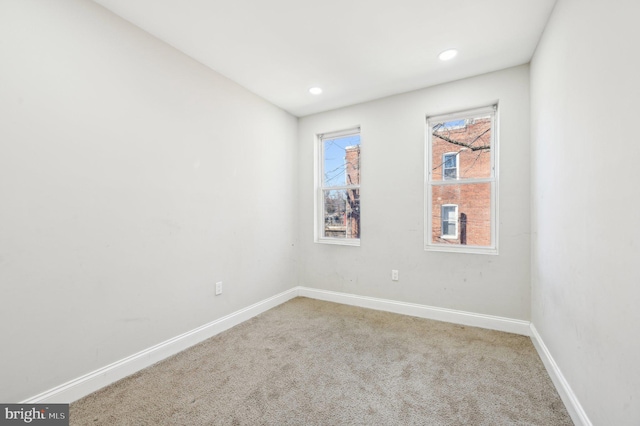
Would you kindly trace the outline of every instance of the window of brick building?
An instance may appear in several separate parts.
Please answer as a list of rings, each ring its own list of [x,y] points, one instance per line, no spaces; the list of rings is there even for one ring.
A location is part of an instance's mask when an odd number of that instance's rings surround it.
[[[497,141],[496,120],[497,106],[488,107],[427,118],[426,176],[425,249],[430,250],[497,254]]]
[[[321,134],[317,138],[317,167],[316,186],[317,190],[316,207],[316,227],[315,242],[351,245],[360,245],[360,129],[356,128],[343,131]]]
[[[458,237],[458,205],[442,205],[441,212],[441,237],[445,239],[454,239]]]
[[[442,167],[442,171],[443,179],[458,179],[458,152],[454,152],[450,153],[443,154]]]

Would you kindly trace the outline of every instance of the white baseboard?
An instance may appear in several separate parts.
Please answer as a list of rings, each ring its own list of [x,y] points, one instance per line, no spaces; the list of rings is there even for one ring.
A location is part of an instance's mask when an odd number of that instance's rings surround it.
[[[297,295],[301,296],[355,306],[390,312],[458,324],[513,333],[528,336],[530,332],[529,321],[519,320],[436,307],[369,297],[303,287],[297,287]]]
[[[533,323],[530,324],[530,333],[531,339],[551,378],[574,423],[578,426],[592,426],[591,422],[587,416],[578,399],[569,385],[535,327]]]
[[[264,300],[197,328],[125,358],[37,395],[22,402],[31,404],[38,403],[70,403],[138,371],[207,339],[287,301],[297,296],[297,288],[289,290]]]
[[[407,315],[464,325],[514,333],[528,336],[531,330],[529,321],[525,321],[416,304],[302,287],[295,287],[291,289],[185,333],[63,384],[21,402],[24,403],[70,403],[149,366],[218,334],[255,316],[298,296]]]

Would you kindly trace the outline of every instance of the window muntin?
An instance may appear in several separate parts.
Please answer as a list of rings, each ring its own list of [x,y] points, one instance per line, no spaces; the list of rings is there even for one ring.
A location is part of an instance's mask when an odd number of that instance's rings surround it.
[[[359,245],[360,233],[360,132],[358,128],[345,131],[318,135],[318,172],[316,233],[316,241],[330,243],[352,245]]]
[[[497,108],[493,106],[451,114],[427,118],[426,176],[425,249],[431,250],[497,254],[497,187],[496,154],[497,147],[496,116]]]

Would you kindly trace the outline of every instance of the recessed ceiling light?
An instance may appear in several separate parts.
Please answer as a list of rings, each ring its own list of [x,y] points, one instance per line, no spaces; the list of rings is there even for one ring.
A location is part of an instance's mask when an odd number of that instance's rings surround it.
[[[449,49],[442,52],[438,56],[440,60],[445,61],[449,60],[453,58],[457,55],[458,51],[455,49]]]
[[[313,87],[309,89],[309,92],[314,95],[318,95],[322,93],[322,89],[319,87]]]

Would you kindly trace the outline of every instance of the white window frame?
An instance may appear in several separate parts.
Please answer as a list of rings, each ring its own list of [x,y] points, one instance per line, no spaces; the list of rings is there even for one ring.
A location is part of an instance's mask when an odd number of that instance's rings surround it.
[[[360,183],[356,185],[350,185],[328,186],[324,186],[324,141],[327,140],[351,136],[360,135],[362,141],[361,130],[359,126],[355,126],[344,130],[317,134],[315,140],[315,182],[316,194],[315,198],[314,233],[314,242],[319,243],[352,246],[360,246],[360,238],[344,238],[328,237],[324,236],[324,190],[344,190],[357,189],[360,194],[360,190],[362,179],[361,169],[360,172]],[[360,152],[360,164],[362,161],[362,156]]]
[[[458,204],[443,204],[441,207],[441,239],[457,239],[459,235],[459,227],[458,208]],[[455,232],[453,235],[449,234],[444,234],[444,222],[451,222],[451,220],[445,218],[444,211],[446,207],[455,207]]]
[[[427,116],[425,134],[425,223],[424,248],[428,251],[434,251],[498,255],[498,186],[499,130],[499,116],[498,103],[488,106],[432,116]],[[433,212],[432,189],[435,186],[475,184],[488,182],[491,186],[491,199],[490,203],[491,215],[491,244],[487,246],[473,246],[458,244],[432,242]],[[432,152],[432,124],[441,122],[468,119],[487,114],[491,115],[492,120],[491,143],[491,176],[486,178],[460,179],[444,179],[444,172],[437,172],[442,174],[441,179],[436,179],[433,169]],[[456,227],[456,234],[459,234],[459,222]],[[459,163],[457,161],[458,173],[459,178]]]
[[[453,180],[458,179],[459,175],[459,152],[447,152],[442,155],[442,180]],[[453,155],[455,159],[455,168],[456,172],[454,178],[449,178],[445,177],[447,168],[446,167],[446,158],[447,156],[451,156]]]

